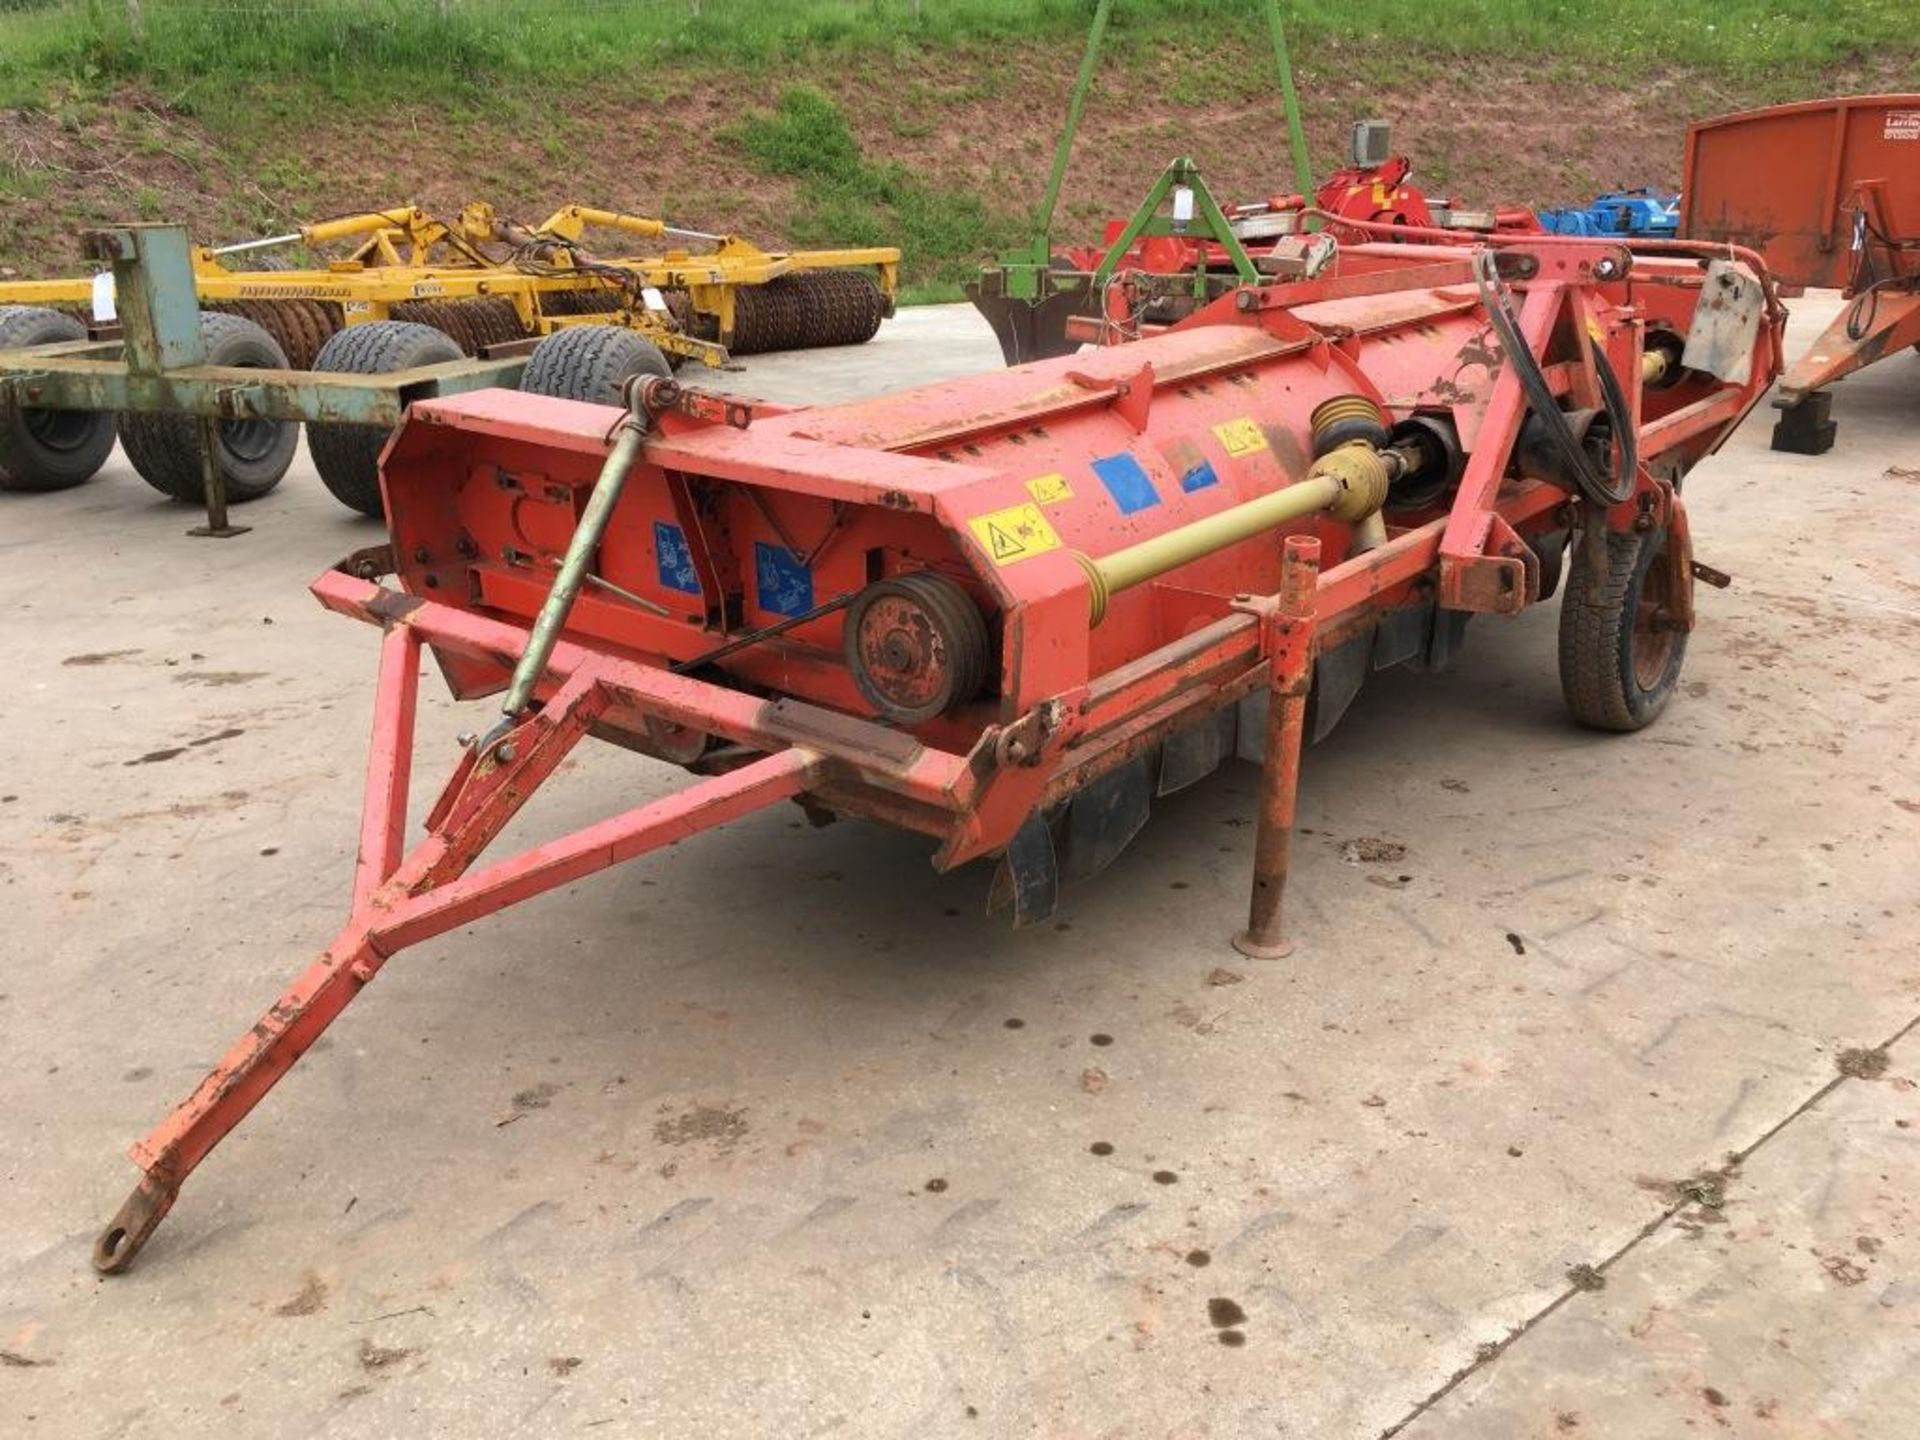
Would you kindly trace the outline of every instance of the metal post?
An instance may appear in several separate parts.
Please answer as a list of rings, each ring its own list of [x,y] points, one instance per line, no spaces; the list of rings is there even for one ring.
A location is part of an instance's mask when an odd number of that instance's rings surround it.
[[[190,536],[205,538],[231,538],[248,532],[251,527],[231,525],[228,520],[224,475],[219,459],[219,419],[211,416],[200,416],[196,427],[201,456],[206,523],[192,528],[187,532]]]
[[[88,256],[112,263],[130,395],[136,398],[135,408],[155,408],[150,397],[167,394],[169,372],[205,365],[206,353],[189,239],[183,226],[154,224],[88,232],[82,239]],[[224,478],[219,462],[219,417],[203,414],[195,427],[200,448],[207,523],[187,532],[196,537],[231,538],[249,530],[228,524]]]
[[[1279,0],[1269,0],[1268,11],[1269,25],[1273,41],[1297,185],[1301,195],[1311,201],[1314,192],[1312,170],[1305,139],[1298,98],[1293,79]]]
[[[1030,258],[1034,264],[1044,267],[1049,259],[1051,225],[1072,147],[1096,70],[1098,58],[1111,10],[1111,0],[1099,0],[1070,102],[1065,125],[1057,147],[1041,209]]]
[[[1281,588],[1275,602],[1262,611],[1262,642],[1270,664],[1270,697],[1248,929],[1233,939],[1235,949],[1251,958],[1278,959],[1291,954],[1293,946],[1282,933],[1282,899],[1289,868],[1291,834],[1295,819],[1300,754],[1311,669],[1320,551],[1319,539],[1308,536],[1289,536],[1284,543]]]

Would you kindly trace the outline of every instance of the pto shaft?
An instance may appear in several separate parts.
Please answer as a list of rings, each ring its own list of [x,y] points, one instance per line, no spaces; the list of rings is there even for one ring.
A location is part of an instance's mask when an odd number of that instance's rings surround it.
[[[1404,452],[1354,440],[1317,458],[1304,480],[1097,559],[1075,550],[1072,555],[1087,577],[1090,594],[1090,624],[1097,626],[1104,620],[1110,595],[1133,587],[1223,549],[1309,515],[1325,512],[1369,534],[1379,528],[1373,524],[1393,479],[1406,471],[1409,461]]]

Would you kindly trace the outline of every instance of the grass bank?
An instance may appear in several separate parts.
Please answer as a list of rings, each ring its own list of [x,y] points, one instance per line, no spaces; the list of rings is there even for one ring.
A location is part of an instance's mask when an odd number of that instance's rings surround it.
[[[958,47],[1012,47],[1082,34],[1094,9],[1089,0],[655,0],[142,0],[137,36],[125,0],[0,0],[0,103],[30,103],[49,85],[139,80],[168,93],[207,77],[297,76],[338,101],[378,105],[406,94],[470,94],[507,78],[570,80],[695,62],[751,70],[807,54],[834,54],[853,62],[863,53]],[[1384,79],[1398,66],[1477,56],[1621,79],[1648,64],[1755,78],[1825,69],[1881,54],[1920,57],[1912,0],[1632,0],[1602,6],[1581,0],[1295,0],[1284,7],[1292,41],[1306,48],[1370,47],[1380,55]],[[1119,63],[1137,62],[1162,46],[1225,33],[1262,40],[1263,0],[1117,0],[1110,51]]]
[[[834,0],[698,0],[608,0],[138,0],[144,33],[132,34],[127,0],[0,0],[0,266],[47,274],[77,268],[77,233],[88,225],[134,219],[177,219],[211,241],[246,239],[346,211],[415,202],[442,214],[481,198],[528,222],[571,200],[659,215],[696,229],[737,231],[769,245],[901,244],[911,298],[949,298],[980,258],[1020,237],[1043,185],[1094,0],[920,0]],[[1574,203],[1617,185],[1674,182],[1688,120],[1779,99],[1920,86],[1920,43],[1908,0],[1620,0],[1606,8],[1564,0],[1293,0],[1288,25],[1316,173],[1338,164],[1351,120],[1387,117],[1426,185],[1472,202]],[[1189,154],[1230,198],[1253,198],[1292,184],[1260,0],[1117,0],[1113,31],[1062,198],[1057,235],[1089,241],[1105,216],[1128,213],[1169,157]]]

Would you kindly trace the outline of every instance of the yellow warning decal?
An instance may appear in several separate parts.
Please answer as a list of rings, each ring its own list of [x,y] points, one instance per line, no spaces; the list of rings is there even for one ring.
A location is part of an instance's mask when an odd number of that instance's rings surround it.
[[[1238,457],[1269,448],[1266,438],[1256,423],[1247,417],[1216,424],[1212,429],[1231,457]]]
[[[1062,541],[1036,503],[1022,503],[980,516],[970,518],[967,523],[996,565],[1004,566],[1061,547]]]
[[[1043,505],[1060,503],[1073,498],[1073,491],[1063,475],[1055,473],[1030,479],[1026,483],[1026,488],[1035,501]]]

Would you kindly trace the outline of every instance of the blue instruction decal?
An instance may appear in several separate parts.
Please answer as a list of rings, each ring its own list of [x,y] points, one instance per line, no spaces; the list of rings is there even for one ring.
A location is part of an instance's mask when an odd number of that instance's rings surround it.
[[[1218,482],[1218,476],[1210,462],[1203,458],[1196,464],[1182,474],[1180,481],[1183,492],[1190,493],[1213,486]]]
[[[813,574],[809,568],[782,545],[755,542],[755,571],[760,607],[768,612],[786,617],[798,616],[814,608]]]
[[[1162,502],[1147,473],[1132,453],[1122,453],[1093,460],[1092,467],[1122,514],[1131,514]]]
[[[679,592],[697,595],[702,593],[684,533],[678,525],[657,519],[653,525],[658,577],[662,586]]]

